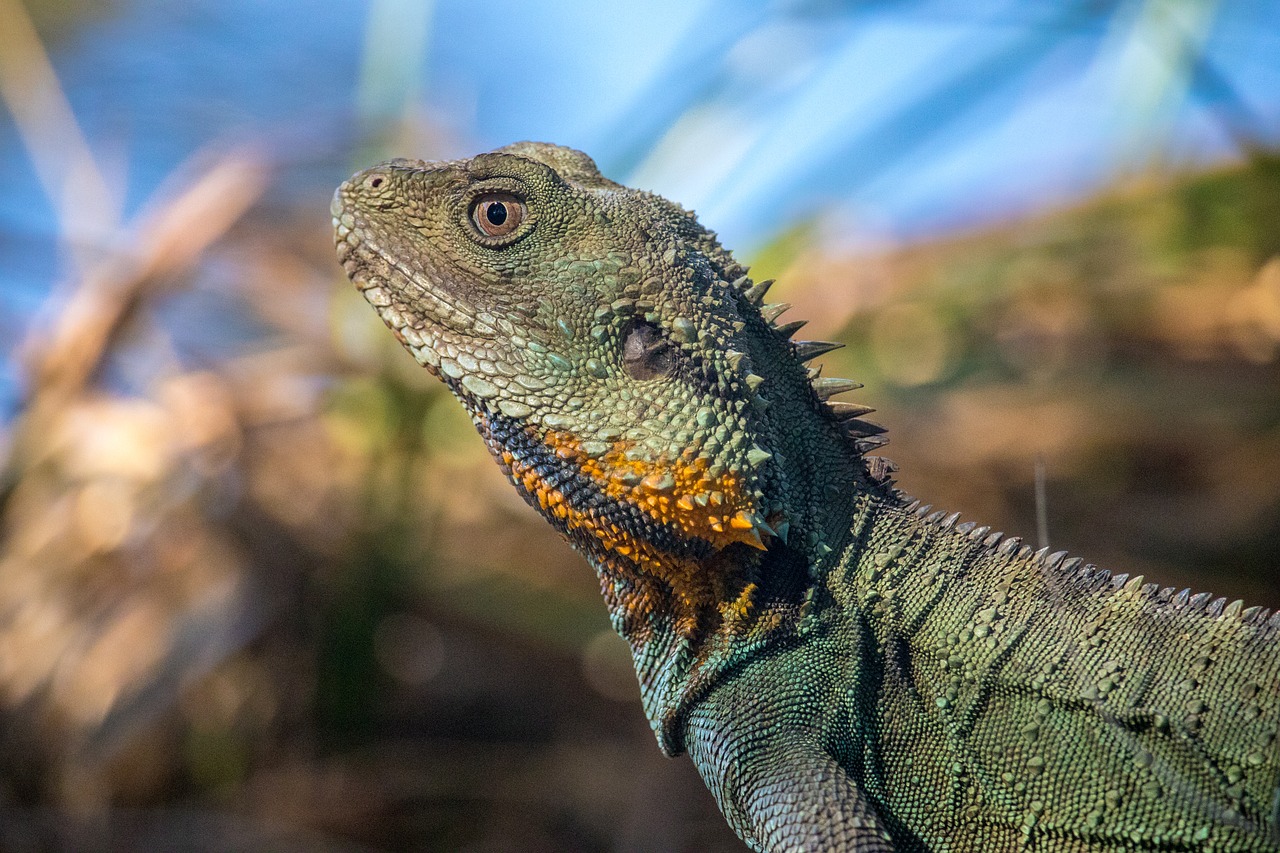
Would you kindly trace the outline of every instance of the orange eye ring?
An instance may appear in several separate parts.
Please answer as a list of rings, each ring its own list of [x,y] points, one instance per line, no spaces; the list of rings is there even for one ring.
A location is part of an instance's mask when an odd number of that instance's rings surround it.
[[[504,192],[491,192],[477,196],[471,205],[470,214],[471,221],[481,234],[488,238],[497,239],[508,236],[515,232],[526,219],[527,210],[523,201],[513,194]]]

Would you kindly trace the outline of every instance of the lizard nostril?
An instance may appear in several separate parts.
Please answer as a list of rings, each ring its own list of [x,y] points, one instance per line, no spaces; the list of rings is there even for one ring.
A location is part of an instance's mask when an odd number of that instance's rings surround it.
[[[372,176],[366,179],[366,186],[371,189],[378,189],[383,183],[385,179],[381,176]]]

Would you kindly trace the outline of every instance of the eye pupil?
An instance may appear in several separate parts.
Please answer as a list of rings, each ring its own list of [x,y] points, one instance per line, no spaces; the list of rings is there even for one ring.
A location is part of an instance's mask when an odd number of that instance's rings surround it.
[[[496,240],[515,234],[525,220],[528,213],[525,201],[520,197],[508,192],[491,192],[480,195],[471,202],[468,214],[472,224],[484,238]]]

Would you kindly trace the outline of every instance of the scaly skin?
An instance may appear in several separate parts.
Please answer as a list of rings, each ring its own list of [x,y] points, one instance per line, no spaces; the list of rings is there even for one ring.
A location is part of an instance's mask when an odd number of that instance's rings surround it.
[[[774,324],[779,307],[761,304],[768,282],[755,283],[694,217],[669,201],[607,181],[584,154],[557,146],[523,143],[447,164],[395,160],[359,173],[339,188],[333,206],[338,254],[348,274],[415,358],[450,386],[519,492],[583,553],[597,572],[613,625],[631,645],[646,712],[664,752],[689,752],[734,830],[755,850],[1280,850],[1280,617],[1111,575],[918,508],[892,486],[886,461],[865,454],[883,441],[860,406],[826,401],[855,383],[818,378],[804,364],[831,345],[790,340],[796,326]]]

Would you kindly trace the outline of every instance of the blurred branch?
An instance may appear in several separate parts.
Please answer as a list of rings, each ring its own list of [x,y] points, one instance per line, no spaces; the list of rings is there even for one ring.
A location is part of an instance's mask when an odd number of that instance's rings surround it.
[[[132,228],[127,248],[78,271],[79,282],[50,329],[37,325],[20,349],[27,373],[26,416],[16,431],[9,464],[24,457],[18,448],[24,436],[40,432],[47,413],[80,391],[149,286],[186,267],[238,219],[262,193],[264,164],[259,154],[242,148],[223,155],[194,179],[162,199],[154,200]],[[114,201],[26,10],[19,0],[0,0],[0,30],[6,34],[6,48],[0,52],[0,97],[12,113],[37,174],[58,214],[64,233],[75,236],[87,233],[102,238],[120,235],[118,202]]]
[[[5,33],[5,47],[0,52],[0,97],[12,114],[37,176],[56,213],[67,237],[104,239],[118,227],[121,200],[113,197],[79,125],[30,18],[20,0],[0,0],[0,32]]]
[[[723,59],[735,42],[769,19],[763,4],[732,4],[716,0],[702,10],[677,41],[660,70],[619,113],[619,119],[608,128],[607,136],[611,141],[600,158],[605,173],[626,175],[634,172],[651,152],[657,141],[673,127],[679,119],[698,104],[707,102],[724,82]],[[717,69],[712,73],[704,73],[707,68]]]
[[[362,63],[357,91],[358,111],[366,132],[402,122],[416,102],[418,84],[427,57],[433,9],[433,3],[414,0],[376,0],[370,6],[365,36]]]
[[[724,179],[727,197],[754,208],[777,211],[777,219],[794,221],[813,203],[815,189],[826,191],[834,174],[851,176],[843,180],[844,191],[856,193],[907,168],[927,147],[934,146],[965,125],[981,118],[981,113],[1022,85],[1031,72],[1077,46],[1061,35],[1060,29],[1095,13],[1088,3],[1069,3],[1059,6],[1052,20],[992,42],[990,47],[957,57],[955,62],[937,72],[938,83],[930,83],[920,95],[903,100],[882,119],[870,124],[854,124],[844,136],[833,140],[798,169],[774,171],[773,180],[754,186],[745,198],[732,188],[748,185],[736,171]],[[756,142],[757,149],[742,158],[750,163],[764,142]]]
[[[264,165],[258,154],[242,149],[224,155],[167,200],[154,202],[150,211],[141,215],[129,253],[116,254],[87,271],[51,328],[35,327],[21,347],[29,383],[26,397],[29,416],[39,421],[38,411],[66,400],[80,391],[140,302],[158,282],[186,268],[212,243],[225,233],[259,197],[264,187]]]
[[[1219,3],[1194,0],[1145,0],[1121,42],[1117,78],[1120,82],[1120,99],[1116,106],[1116,115],[1120,123],[1120,156],[1122,161],[1143,162],[1153,148],[1158,150],[1166,141],[1178,111],[1184,105],[1219,10]]]
[[[1192,83],[1193,90],[1213,107],[1212,111],[1232,140],[1242,151],[1249,151],[1265,144],[1265,123],[1262,117],[1248,105],[1221,70],[1208,57],[1203,50],[1196,55]]]

